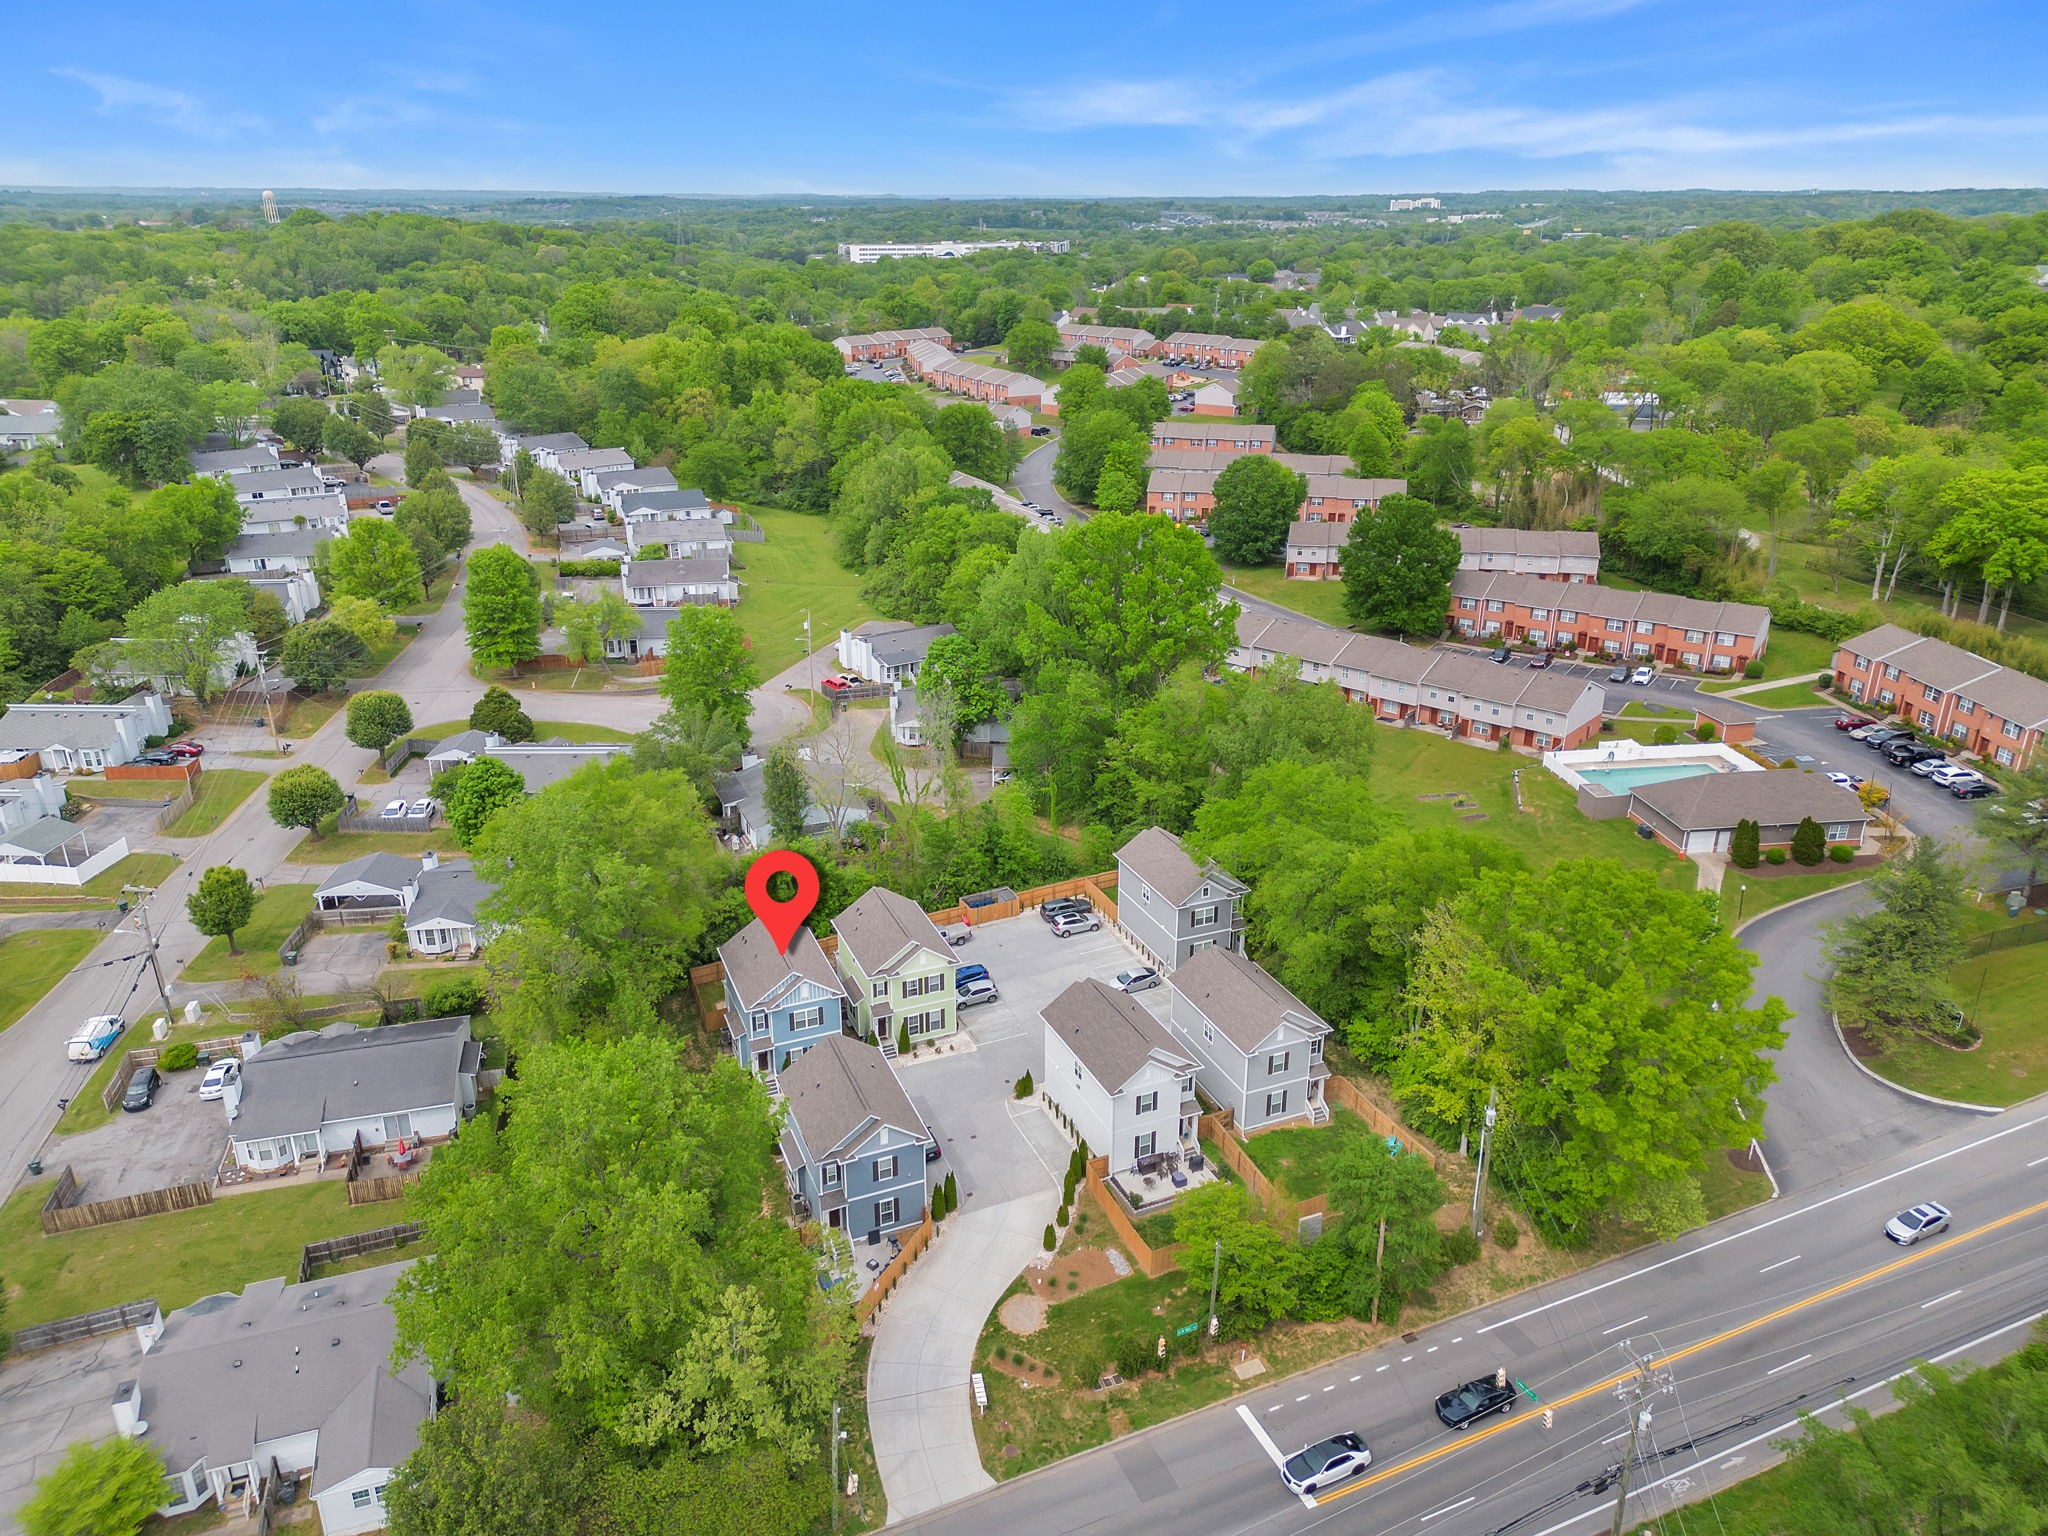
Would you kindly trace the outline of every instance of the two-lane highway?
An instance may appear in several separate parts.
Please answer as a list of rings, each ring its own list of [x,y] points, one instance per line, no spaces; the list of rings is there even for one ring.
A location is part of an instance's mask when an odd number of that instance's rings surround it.
[[[1833,1409],[1846,1396],[1871,1409],[1889,1405],[1885,1383],[1923,1358],[1996,1358],[2025,1342],[2027,1321],[2048,1307],[2048,1104],[1966,1127],[1878,1167],[1599,1268],[1105,1446],[909,1523],[922,1536],[1016,1527],[1040,1536],[1174,1529],[1186,1536],[1287,1536],[1314,1531],[1442,1536],[1560,1536],[1606,1523],[1633,1412],[1617,1389],[1640,1378],[1650,1419],[1640,1440],[1629,1515],[1643,1520],[1773,1463],[1772,1441],[1796,1435],[1799,1414]],[[1341,1429],[1362,1432],[1375,1454],[1370,1471],[1307,1507],[1281,1486],[1274,1459]],[[1451,1432],[1432,1413],[1438,1392],[1504,1367],[1529,1390],[1516,1413]],[[1904,1250],[1881,1237],[1884,1219],[1922,1198],[1941,1198],[1956,1214],[1951,1231]]]

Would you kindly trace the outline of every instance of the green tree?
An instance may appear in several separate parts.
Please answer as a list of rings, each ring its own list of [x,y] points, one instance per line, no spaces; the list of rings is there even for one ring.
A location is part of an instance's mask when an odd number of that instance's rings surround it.
[[[686,775],[697,790],[701,804],[716,805],[718,779],[738,763],[744,742],[729,716],[694,705],[670,706],[636,739],[631,761],[642,771],[677,771]]]
[[[1340,557],[1347,617],[1356,628],[1431,636],[1443,630],[1450,610],[1450,586],[1463,552],[1456,535],[1438,524],[1436,509],[1418,497],[1397,493],[1383,498],[1376,513],[1360,515],[1352,524]]]
[[[1048,321],[1031,318],[1021,318],[1010,327],[1002,340],[1008,367],[1024,372],[1043,373],[1050,365],[1052,351],[1058,347],[1060,339],[1057,329]]]
[[[518,743],[529,742],[535,739],[535,726],[514,695],[500,686],[491,685],[473,707],[468,718],[469,728],[495,734],[507,742]]]
[[[1446,1200],[1446,1190],[1428,1159],[1411,1153],[1393,1152],[1376,1137],[1349,1138],[1327,1165],[1325,1180],[1331,1209],[1342,1217],[1335,1239],[1348,1256],[1343,1305],[1352,1315],[1391,1323],[1397,1319],[1403,1299],[1428,1285],[1442,1268],[1440,1235],[1434,1215]]]
[[[917,677],[920,694],[942,688],[950,695],[954,722],[962,729],[996,717],[1005,704],[1005,696],[983,647],[965,634],[942,635],[932,642]]]
[[[183,582],[152,592],[122,617],[120,638],[80,651],[74,664],[111,685],[130,683],[138,677],[156,680],[160,687],[189,693],[203,704],[211,702],[231,684],[236,672],[237,655],[254,622],[251,586],[244,580],[230,579],[221,581]]]
[[[609,643],[623,640],[639,632],[641,616],[615,588],[605,585],[591,599],[563,603],[557,611],[557,617],[565,637],[567,654],[574,660],[587,663],[604,659]]]
[[[1967,877],[1961,862],[1933,837],[1915,838],[1909,852],[1885,862],[1871,877],[1866,888],[1877,904],[1857,910],[1834,925],[1827,935],[1822,952],[1834,968],[1827,987],[1831,1008],[1882,1050],[1890,1050],[1917,1035],[1947,1034],[1952,1028],[1949,974],[1966,957]]]
[[[280,826],[306,828],[317,841],[321,819],[341,811],[345,797],[339,784],[327,771],[311,764],[304,764],[284,770],[271,779],[268,795],[268,808],[273,820]]]
[[[353,632],[327,620],[315,620],[296,626],[286,634],[279,653],[279,666],[300,689],[315,693],[331,692],[364,669],[371,659],[361,640]]]
[[[486,667],[510,669],[540,653],[541,610],[534,574],[529,563],[507,544],[485,546],[470,556],[464,606],[466,633],[470,651],[478,663]]]
[[[406,485],[417,487],[433,473],[444,469],[446,461],[439,450],[439,438],[425,429],[430,423],[417,420],[408,427],[403,454],[403,468]]]
[[[234,866],[214,866],[205,871],[195,892],[187,900],[188,914],[196,930],[206,936],[225,936],[229,955],[239,954],[235,942],[235,933],[247,925],[253,913],[257,893],[245,871]]]
[[[1217,477],[1214,485],[1215,505],[1210,515],[1210,529],[1218,556],[1236,566],[1257,566],[1269,563],[1281,555],[1289,529],[1300,514],[1307,494],[1307,480],[1267,454],[1244,454],[1232,460]]]
[[[526,790],[523,775],[496,757],[481,756],[467,765],[456,785],[446,796],[444,805],[450,829],[458,843],[467,848],[473,848],[494,815],[504,807],[517,804],[525,798]]]
[[[786,844],[794,842],[803,836],[811,797],[811,789],[804,771],[793,750],[786,744],[779,744],[769,752],[763,767],[764,800],[775,840]]]
[[[348,395],[344,401],[342,408],[347,417],[361,425],[381,443],[391,432],[395,424],[395,417],[389,402],[377,390]]]
[[[348,739],[357,746],[381,753],[394,741],[412,730],[414,722],[411,712],[400,694],[386,690],[371,690],[354,695],[348,705],[345,728]]]
[[[1121,412],[1104,406],[1069,415],[1062,405],[1063,427],[1054,469],[1054,484],[1064,497],[1093,506],[1102,469],[1113,447],[1126,442],[1149,452],[1149,434]]]
[[[1755,869],[1760,861],[1760,827],[1757,821],[1748,818],[1738,819],[1732,835],[1729,858],[1732,864],[1741,869]]]
[[[1139,510],[1143,504],[1149,472],[1146,446],[1134,439],[1120,439],[1107,450],[1097,480],[1094,499],[1099,510],[1107,512],[1131,512]]]
[[[400,404],[416,408],[438,404],[448,386],[454,367],[453,360],[436,348],[422,344],[381,349],[378,355],[379,377],[386,391]]]
[[[382,441],[367,428],[344,416],[329,414],[323,428],[323,446],[328,454],[354,464],[361,470],[366,467],[368,461],[382,450]]]
[[[332,416],[324,402],[306,398],[288,398],[277,405],[272,416],[272,425],[280,437],[298,453],[309,458],[316,456],[324,445],[325,433]]]
[[[419,1427],[419,1443],[386,1486],[385,1501],[392,1536],[499,1536],[518,1529],[565,1532],[578,1530],[585,1508],[595,1496],[594,1482],[602,1464],[581,1436],[552,1424],[544,1413],[461,1394]]]
[[[327,587],[333,595],[369,598],[390,610],[416,607],[425,599],[420,558],[411,541],[395,525],[380,518],[360,518],[353,523],[348,534],[321,546]]]
[[[1107,393],[1106,368],[1093,362],[1077,361],[1062,374],[1055,396],[1061,418],[1070,427],[1077,419],[1091,410],[1104,404]]]
[[[963,402],[942,407],[933,418],[932,435],[940,447],[944,449],[958,470],[998,485],[1008,479],[1013,463],[1012,440],[987,408],[977,403]]]
[[[2009,775],[2005,794],[1980,803],[1974,829],[1988,843],[2023,861],[2027,865],[2029,885],[2036,881],[2040,865],[2048,858],[2048,819],[2035,808],[2048,800],[2048,754],[2036,753],[2025,768]]]
[[[1294,1311],[1299,1273],[1298,1253],[1276,1230],[1248,1214],[1244,1189],[1236,1183],[1210,1183],[1188,1192],[1175,1201],[1174,1239],[1190,1255],[1214,1255],[1221,1244],[1217,1292],[1218,1311],[1233,1329],[1255,1330]]]
[[[2003,593],[1996,627],[2005,628],[2014,592],[2048,571],[2048,463],[2021,469],[1972,469],[1959,475],[1942,486],[1937,502],[1952,515],[1926,540],[1925,551],[1946,570],[1976,569],[1983,585],[1976,621],[1986,623],[1993,589]]]
[[[466,466],[474,472],[488,465],[496,465],[502,449],[495,432],[489,427],[473,422],[455,422],[443,436],[439,449],[445,462]]]
[[[330,600],[325,619],[355,636],[370,653],[395,642],[398,636],[396,622],[373,600],[361,597],[343,596]]]
[[[1345,447],[1359,476],[1375,478],[1395,475],[1402,461],[1406,445],[1407,429],[1404,414],[1384,383],[1370,381],[1359,387],[1352,397],[1351,412],[1360,419]]]
[[[661,693],[671,706],[694,705],[726,716],[745,737],[751,703],[747,694],[761,683],[743,629],[730,610],[711,606],[681,608],[670,624]]]
[[[77,1442],[70,1446],[57,1466],[38,1480],[33,1494],[16,1515],[27,1536],[134,1536],[165,1499],[165,1467],[158,1451],[139,1439],[119,1438],[97,1443]]]
[[[1827,842],[1825,830],[1821,823],[1808,815],[1802,819],[1795,829],[1791,844],[1791,856],[1795,862],[1808,867],[1820,864],[1826,856]]]

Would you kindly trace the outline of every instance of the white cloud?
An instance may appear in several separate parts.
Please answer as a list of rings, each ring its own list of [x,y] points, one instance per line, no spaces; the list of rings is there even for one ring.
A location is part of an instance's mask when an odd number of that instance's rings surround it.
[[[97,95],[96,110],[106,115],[139,114],[162,126],[200,138],[220,140],[264,127],[262,119],[245,113],[217,111],[182,90],[101,72],[59,66],[50,72],[83,85]]]

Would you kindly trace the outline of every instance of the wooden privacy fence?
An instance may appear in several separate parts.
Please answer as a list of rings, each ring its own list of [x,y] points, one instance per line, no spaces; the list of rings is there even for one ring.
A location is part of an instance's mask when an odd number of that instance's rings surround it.
[[[854,1305],[856,1318],[864,1324],[881,1305],[889,1293],[901,1280],[913,1261],[931,1241],[936,1229],[928,1209],[921,1223],[902,1243],[900,1251],[880,1273],[874,1284]]]
[[[1130,1254],[1135,1265],[1149,1278],[1157,1278],[1180,1267],[1181,1245],[1173,1244],[1155,1249],[1140,1236],[1117,1196],[1107,1183],[1107,1156],[1097,1156],[1087,1161],[1085,1182],[1118,1238]]]
[[[198,759],[186,759],[176,764],[156,765],[132,764],[109,766],[104,771],[104,778],[111,782],[144,780],[161,781],[196,782],[202,772]]]
[[[1357,1115],[1380,1136],[1397,1140],[1406,1150],[1424,1158],[1439,1172],[1443,1167],[1443,1154],[1429,1142],[1402,1124],[1373,1100],[1355,1082],[1334,1073],[1323,1081],[1325,1097],[1334,1108],[1342,1108]]]
[[[212,1186],[205,1182],[190,1183],[86,1204],[74,1204],[80,1187],[69,1165],[65,1166],[39,1212],[43,1232],[50,1235],[211,1204],[213,1200]]]
[[[145,1299],[22,1328],[13,1333],[12,1352],[23,1354],[155,1323],[161,1314],[155,1299]]]
[[[102,1093],[103,1105],[110,1115],[116,1110],[134,1073],[144,1067],[154,1065],[160,1060],[163,1048],[151,1045],[133,1048],[125,1054]],[[225,1056],[239,1057],[242,1049],[241,1038],[230,1036],[199,1041],[194,1044],[201,1062],[210,1062]]]
[[[1204,1113],[1198,1121],[1198,1132],[1214,1149],[1229,1170],[1245,1184],[1248,1190],[1263,1206],[1298,1223],[1301,1219],[1327,1214],[1327,1197],[1322,1194],[1299,1200],[1286,1194],[1264,1174],[1239,1139],[1229,1112]],[[1290,1127],[1298,1127],[1298,1122],[1290,1122]]]
[[[303,1247],[297,1279],[300,1284],[306,1283],[318,1265],[346,1260],[362,1254],[400,1248],[422,1237],[424,1229],[419,1223],[402,1223],[358,1233],[308,1243]]]

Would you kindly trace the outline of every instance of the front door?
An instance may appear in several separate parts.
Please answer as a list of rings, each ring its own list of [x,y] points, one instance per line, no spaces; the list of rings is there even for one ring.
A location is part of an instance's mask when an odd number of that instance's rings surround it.
[[[755,1053],[755,1072],[766,1075],[769,1071],[771,1056],[769,1051],[762,1050]]]

